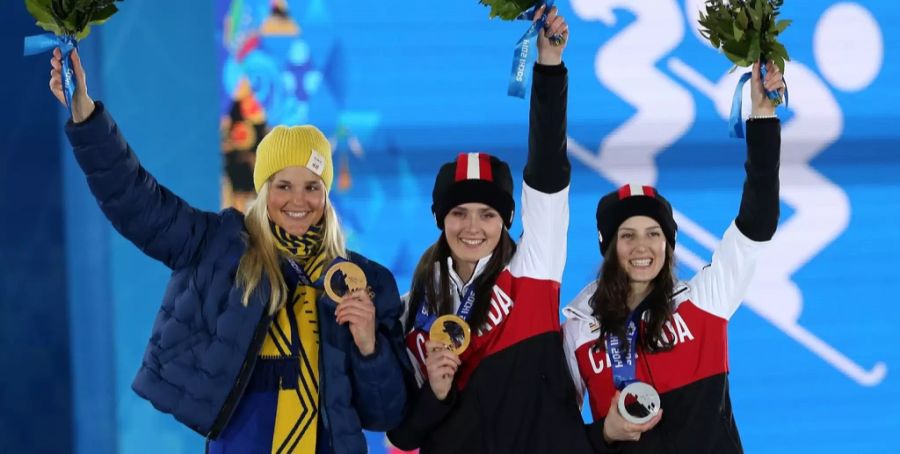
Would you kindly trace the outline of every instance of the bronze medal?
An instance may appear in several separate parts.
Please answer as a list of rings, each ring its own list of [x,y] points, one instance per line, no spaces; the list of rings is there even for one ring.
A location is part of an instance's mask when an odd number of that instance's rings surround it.
[[[367,288],[367,280],[365,275],[361,268],[352,262],[344,261],[331,266],[325,275],[324,284],[325,292],[334,302],[339,304],[345,295],[354,291]]]

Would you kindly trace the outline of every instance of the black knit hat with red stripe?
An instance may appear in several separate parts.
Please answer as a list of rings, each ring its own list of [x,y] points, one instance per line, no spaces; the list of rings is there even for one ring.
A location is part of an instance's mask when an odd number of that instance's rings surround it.
[[[668,243],[674,248],[676,239],[677,227],[670,203],[651,186],[625,185],[607,194],[601,198],[598,204],[596,213],[597,227],[599,234],[601,254],[605,255],[607,250],[619,227],[624,221],[633,216],[647,216],[657,221],[660,225]]]
[[[432,209],[438,228],[444,230],[444,219],[451,209],[464,203],[483,203],[493,208],[499,213],[508,229],[511,225],[515,204],[512,196],[513,184],[509,166],[503,161],[493,156],[483,153],[460,153],[456,160],[442,165],[436,178],[432,194]]]

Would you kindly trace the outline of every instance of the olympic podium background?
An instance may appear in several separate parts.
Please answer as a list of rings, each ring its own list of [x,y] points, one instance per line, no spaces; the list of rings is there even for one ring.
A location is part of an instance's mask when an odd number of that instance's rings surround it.
[[[288,38],[263,34],[255,45],[245,40],[270,17],[270,1],[175,2],[130,0],[121,4],[121,12],[82,43],[91,93],[106,103],[147,168],[163,183],[198,207],[219,210],[223,183],[220,123],[242,78],[246,79],[269,124],[311,122],[335,139],[340,182],[334,198],[354,248],[392,268],[404,290],[418,255],[439,234],[429,213],[431,187],[437,166],[461,151],[488,151],[510,161],[518,176],[525,161],[528,103],[505,95],[513,45],[527,24],[487,21],[487,11],[473,1],[427,2],[288,1],[286,7],[299,32]],[[792,100],[783,117],[782,214],[780,229],[745,302],[729,324],[733,406],[745,447],[749,453],[844,452],[900,452],[900,387],[897,343],[900,241],[900,34],[900,6],[888,1],[787,0],[783,15],[795,21],[783,37],[793,59],[785,72]],[[95,205],[60,133],[65,116],[47,91],[48,56],[21,58],[21,37],[38,32],[19,1],[0,5],[0,85],[5,103],[0,131],[0,453],[201,453],[203,440],[129,390],[169,273],[113,231]],[[701,1],[574,0],[558,2],[571,25],[572,42],[564,58],[570,70],[570,153],[573,163],[568,261],[563,287],[564,304],[596,273],[599,263],[593,212],[599,196],[627,180],[655,184],[677,208],[679,270],[685,278],[708,261],[717,240],[737,212],[742,181],[743,142],[727,138],[725,116],[737,74],[728,75],[729,62],[696,38],[692,13]],[[385,452],[383,436],[369,434],[371,452]]]

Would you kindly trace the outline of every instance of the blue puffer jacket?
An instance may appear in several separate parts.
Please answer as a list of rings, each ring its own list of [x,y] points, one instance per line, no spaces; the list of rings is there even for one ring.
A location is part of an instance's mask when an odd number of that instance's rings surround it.
[[[206,437],[216,438],[226,425],[246,385],[271,319],[265,309],[270,292],[264,277],[246,308],[241,302],[242,290],[235,285],[236,268],[246,247],[243,214],[233,209],[216,214],[197,210],[162,186],[145,170],[100,102],[89,120],[76,125],[69,123],[66,130],[77,160],[86,175],[91,190],[115,228],[147,254],[174,270],[132,389],[157,407]],[[320,343],[320,418],[325,451],[344,453],[367,452],[361,428],[385,432],[401,420],[406,397],[402,370],[408,363],[399,322],[401,305],[394,277],[387,269],[354,253],[349,259],[362,267],[374,292],[378,334],[375,353],[369,357],[360,356],[347,327],[337,325],[334,317],[335,303],[324,295],[318,299]]]

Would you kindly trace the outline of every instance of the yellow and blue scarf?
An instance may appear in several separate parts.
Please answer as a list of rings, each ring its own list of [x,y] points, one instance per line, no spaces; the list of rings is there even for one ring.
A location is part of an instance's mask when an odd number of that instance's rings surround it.
[[[284,452],[315,453],[319,411],[319,368],[319,335],[318,331],[317,292],[313,287],[304,284],[301,278],[284,306],[275,316],[259,355],[264,359],[286,361],[290,370],[281,376],[272,444],[272,453]],[[276,247],[304,271],[310,283],[319,280],[326,265],[322,245],[322,228],[317,226],[310,227],[304,235],[298,237],[289,233],[272,222],[272,231],[276,239]],[[294,279],[286,279],[289,283]]]

